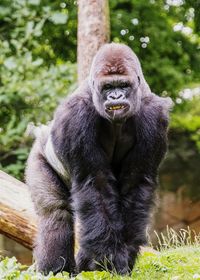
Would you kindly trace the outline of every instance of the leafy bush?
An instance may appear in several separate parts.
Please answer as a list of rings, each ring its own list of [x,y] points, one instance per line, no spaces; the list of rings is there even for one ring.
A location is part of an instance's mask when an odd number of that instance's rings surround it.
[[[58,11],[53,11],[47,6],[42,8],[42,12],[38,9],[39,0],[31,0],[27,1],[21,0],[13,0],[15,1],[2,1],[0,11],[0,21],[3,31],[0,41],[0,102],[1,106],[0,117],[0,154],[1,160],[0,167],[4,170],[21,179],[30,144],[28,143],[29,139],[25,137],[24,133],[29,122],[44,123],[52,118],[54,109],[57,105],[59,100],[67,94],[71,86],[76,80],[76,66],[69,62],[65,63],[60,60],[49,62],[49,58],[53,51],[51,45],[41,45],[38,39],[43,33],[45,22],[48,20],[56,25],[66,23],[67,18],[66,14]],[[5,29],[10,30],[10,35]],[[46,56],[44,50],[46,48]]]
[[[1,0],[0,7],[0,26],[1,30],[0,39],[8,41],[13,45],[13,54],[18,49],[26,48],[32,51],[35,56],[42,56],[47,64],[49,63],[56,62],[58,58],[65,58],[64,60],[76,62],[76,31],[77,19],[76,14],[77,12],[75,0],[62,1],[56,0],[52,1],[46,0]]]
[[[26,52],[23,56],[13,56],[6,58],[0,68],[1,81],[0,94],[1,111],[0,112],[0,125],[1,129],[0,138],[0,146],[1,168],[17,177],[22,177],[21,173],[24,169],[24,163],[29,149],[28,140],[24,133],[29,122],[40,123],[45,123],[53,117],[54,110],[57,105],[60,98],[66,96],[71,84],[75,81],[75,67],[69,63],[58,65],[52,65],[48,67],[42,65],[42,59],[33,60],[32,54],[30,52]]]
[[[181,109],[177,107],[175,111],[172,116],[172,121],[171,126],[176,132],[177,133],[181,133],[185,132],[189,135],[189,139],[195,143],[199,151],[200,151],[200,117],[199,113],[200,103],[200,98],[196,96],[197,97],[194,97],[190,100],[182,100],[183,104],[182,103]],[[199,87],[199,92],[200,90],[200,85]]]

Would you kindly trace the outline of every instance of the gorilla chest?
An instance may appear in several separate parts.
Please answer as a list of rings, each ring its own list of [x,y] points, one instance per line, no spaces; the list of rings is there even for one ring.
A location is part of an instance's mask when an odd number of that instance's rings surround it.
[[[100,138],[99,136],[101,146],[105,152],[109,162],[113,168],[119,168],[131,149],[132,149],[135,144],[136,140],[136,136],[135,130],[133,124],[132,125],[128,122],[124,124],[117,124],[105,123],[103,124],[100,130]]]

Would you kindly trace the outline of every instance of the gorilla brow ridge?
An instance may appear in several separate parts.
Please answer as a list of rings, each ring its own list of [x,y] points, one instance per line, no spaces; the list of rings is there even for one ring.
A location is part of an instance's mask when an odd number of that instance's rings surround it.
[[[124,65],[124,64],[123,60],[122,62],[116,62],[114,63],[110,62],[106,64],[104,64],[100,70],[100,76],[115,75],[128,75],[128,73],[127,69]]]

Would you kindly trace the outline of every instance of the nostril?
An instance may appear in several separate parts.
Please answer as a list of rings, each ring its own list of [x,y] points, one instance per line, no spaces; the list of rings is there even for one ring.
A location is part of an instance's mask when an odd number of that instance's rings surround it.
[[[108,98],[109,100],[113,100],[118,99],[113,95],[109,95]]]
[[[122,99],[123,98],[123,94],[119,93],[113,93],[107,97],[109,98],[107,99],[113,100]]]

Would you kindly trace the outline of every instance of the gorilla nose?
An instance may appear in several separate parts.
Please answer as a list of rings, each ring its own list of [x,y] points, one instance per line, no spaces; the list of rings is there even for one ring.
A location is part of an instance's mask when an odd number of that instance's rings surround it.
[[[108,95],[107,99],[111,101],[120,99],[124,99],[124,94],[120,92],[112,92],[112,93]]]

